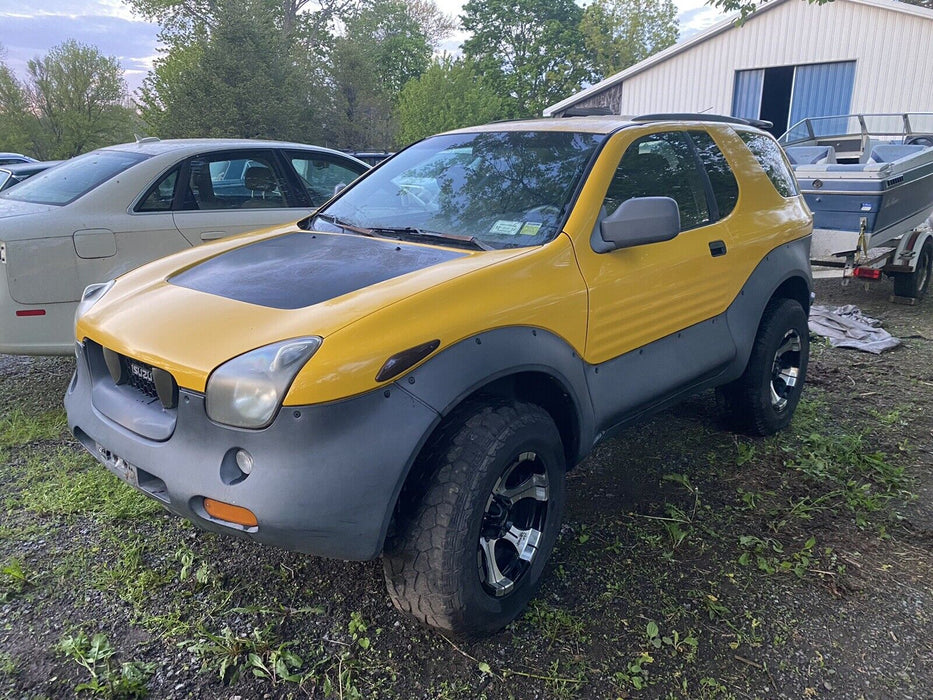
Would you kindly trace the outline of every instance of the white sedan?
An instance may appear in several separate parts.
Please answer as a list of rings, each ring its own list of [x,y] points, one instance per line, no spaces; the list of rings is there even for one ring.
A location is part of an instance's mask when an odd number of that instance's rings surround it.
[[[269,141],[216,139],[147,140],[99,149],[60,164],[0,194],[0,352],[20,354],[67,354],[73,351],[73,315],[84,288],[93,283],[107,281],[142,264],[205,241],[302,219],[369,168],[365,163],[338,151],[298,144]]]

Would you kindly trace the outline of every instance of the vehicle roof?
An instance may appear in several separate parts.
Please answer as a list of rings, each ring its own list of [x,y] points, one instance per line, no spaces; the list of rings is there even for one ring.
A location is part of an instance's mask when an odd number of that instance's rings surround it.
[[[262,147],[311,149],[330,154],[353,158],[338,150],[307,144],[271,140],[247,139],[209,138],[185,139],[165,139],[145,138],[137,142],[120,144],[105,147],[97,150],[114,150],[135,152],[153,156],[171,152],[179,152],[196,153],[206,150],[252,148]]]
[[[0,158],[20,158],[24,159],[24,162],[36,162],[35,159],[29,157],[19,153],[11,152],[0,152]]]
[[[13,174],[28,173],[36,173],[51,167],[62,162],[58,159],[53,161],[28,162],[18,163],[11,163],[0,165],[0,170],[8,171]]]
[[[702,115],[688,118],[651,119],[619,115],[599,115],[595,116],[555,117],[495,122],[477,126],[458,129],[447,133],[463,133],[515,131],[581,132],[599,134],[608,134],[622,128],[632,126],[644,126],[648,124],[661,124],[723,126],[724,122],[720,119],[703,120]],[[744,126],[738,123],[728,123],[732,126]]]

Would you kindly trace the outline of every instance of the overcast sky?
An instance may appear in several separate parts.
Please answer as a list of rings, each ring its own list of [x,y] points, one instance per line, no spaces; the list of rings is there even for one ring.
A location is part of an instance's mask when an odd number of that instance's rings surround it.
[[[0,0],[0,58],[21,77],[25,74],[26,61],[44,55],[50,48],[70,39],[95,46],[105,55],[117,57],[122,63],[130,92],[137,89],[157,56],[157,25],[147,22],[136,16],[119,0]],[[720,19],[718,12],[706,6],[704,0],[674,0],[680,11],[681,39],[706,28]],[[446,13],[458,16],[465,0],[438,0],[439,7]],[[462,39],[462,35],[445,42],[444,49],[454,52]]]

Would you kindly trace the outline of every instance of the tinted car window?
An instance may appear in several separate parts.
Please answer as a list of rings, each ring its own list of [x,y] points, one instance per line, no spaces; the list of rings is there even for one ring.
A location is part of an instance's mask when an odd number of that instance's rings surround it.
[[[11,173],[8,171],[0,170],[0,190],[2,190],[7,182],[11,177]]]
[[[719,218],[724,218],[730,214],[736,205],[739,191],[736,179],[725,157],[708,133],[704,131],[690,131],[690,136],[693,141],[710,182],[715,200],[717,205]]]
[[[188,160],[188,176],[183,195],[182,210],[206,210],[286,207],[286,181],[271,152],[237,152],[235,158],[229,153],[206,154]]]
[[[286,154],[310,196],[312,206],[316,206],[331,198],[338,189],[349,184],[366,170],[361,166],[351,162],[339,162],[327,156],[293,151]]]
[[[786,163],[782,152],[776,141],[769,136],[752,132],[738,131],[739,134],[759,163],[779,193],[785,197],[793,196],[798,194],[796,182]]]
[[[628,147],[621,159],[604,201],[607,214],[611,214],[627,199],[638,197],[663,196],[672,198],[677,202],[681,220],[681,231],[709,224],[710,220],[704,184],[690,145],[682,132],[664,132],[640,137]]]
[[[2,193],[0,197],[32,203],[55,205],[66,205],[134,165],[147,159],[148,155],[115,151],[96,151],[73,158],[51,169],[30,178],[15,188]]]

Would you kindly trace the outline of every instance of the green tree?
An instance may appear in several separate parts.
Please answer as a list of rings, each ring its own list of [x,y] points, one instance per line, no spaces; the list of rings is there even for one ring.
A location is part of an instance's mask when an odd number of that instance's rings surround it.
[[[141,111],[149,126],[162,137],[239,137],[293,139],[302,137],[302,124],[310,121],[306,113],[308,89],[294,68],[284,36],[269,10],[269,0],[248,0],[237,7],[230,4],[215,9],[212,32],[195,44],[177,47],[167,54],[144,84],[140,98]]]
[[[404,84],[421,76],[430,63],[431,47],[427,35],[406,4],[397,0],[377,0],[345,20],[346,30],[335,42],[331,57],[333,89],[333,113],[328,121],[330,142],[339,147],[361,149],[393,147],[396,139],[395,107]]]
[[[24,87],[9,68],[0,60],[0,151],[28,152],[32,150],[33,142],[31,135],[31,121],[27,97]],[[4,56],[0,50],[0,57]]]
[[[403,89],[399,98],[397,110],[398,130],[397,141],[399,145],[404,145],[438,132],[487,122],[502,117],[504,109],[503,101],[469,62],[445,57],[437,60],[417,79],[409,81]]]
[[[29,60],[26,78],[21,84],[5,65],[0,65],[0,112],[3,116],[0,135],[41,159],[68,158],[93,149],[132,138],[134,120],[133,111],[126,106],[127,93],[122,69],[116,58],[103,56],[96,47],[69,41],[53,48],[43,57]]]
[[[587,52],[590,57],[598,80],[611,75],[639,62],[676,42],[679,34],[677,9],[672,0],[596,0],[584,10],[581,27]]]
[[[463,28],[473,34],[462,46],[465,57],[478,63],[490,83],[507,101],[510,116],[521,117],[537,115],[547,106],[575,92],[593,76],[586,55],[580,26],[583,10],[571,0],[469,0],[464,7],[461,19]]]
[[[724,13],[728,13],[739,12],[738,24],[741,24],[756,10],[764,3],[757,0],[707,0],[707,5],[717,8]],[[900,0],[908,4],[910,4],[928,9],[933,9],[933,0]],[[810,4],[823,5],[831,2],[834,0],[805,0]]]

